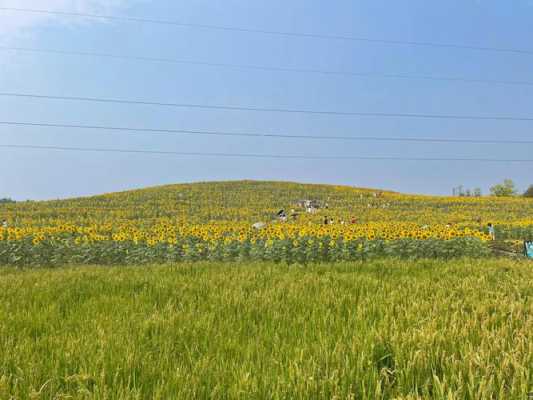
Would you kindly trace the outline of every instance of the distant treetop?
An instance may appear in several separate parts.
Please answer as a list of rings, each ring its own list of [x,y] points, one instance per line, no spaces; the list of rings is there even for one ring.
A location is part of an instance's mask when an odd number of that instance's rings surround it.
[[[505,179],[503,183],[499,184],[496,185],[490,188],[490,191],[492,195],[499,197],[507,197],[514,196],[517,194],[517,190],[514,182],[510,179]]]
[[[15,202],[15,201],[9,198],[0,198],[0,204],[16,203]]]

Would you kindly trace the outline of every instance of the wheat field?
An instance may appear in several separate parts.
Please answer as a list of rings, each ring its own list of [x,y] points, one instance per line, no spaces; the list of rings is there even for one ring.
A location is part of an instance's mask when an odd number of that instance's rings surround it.
[[[192,263],[170,266],[116,267],[75,267],[23,270],[4,268],[0,272],[0,399],[526,399],[533,386],[533,263],[502,260],[400,261],[388,260],[307,266],[275,264]]]

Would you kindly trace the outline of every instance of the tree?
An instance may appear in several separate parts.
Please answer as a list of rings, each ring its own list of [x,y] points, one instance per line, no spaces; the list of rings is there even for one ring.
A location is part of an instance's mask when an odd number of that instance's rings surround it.
[[[463,186],[461,185],[458,186],[453,188],[452,191],[454,197],[457,196],[462,196],[463,190]]]
[[[516,187],[514,182],[510,179],[505,179],[503,183],[495,185],[489,189],[491,190],[490,191],[493,196],[502,197],[508,197],[516,195],[517,193]]]
[[[453,196],[464,197],[480,197],[482,196],[482,192],[480,188],[473,188],[475,189],[466,188],[462,185],[457,186],[452,189]]]
[[[0,198],[0,204],[3,204],[14,203],[15,201],[9,198]]]
[[[530,185],[528,189],[527,189],[523,195],[525,197],[533,198],[533,185]]]

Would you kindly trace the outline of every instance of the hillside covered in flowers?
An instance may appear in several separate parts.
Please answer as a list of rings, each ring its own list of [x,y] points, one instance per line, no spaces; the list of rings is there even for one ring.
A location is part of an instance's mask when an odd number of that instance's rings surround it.
[[[103,263],[194,260],[199,259],[265,259],[294,262],[345,260],[388,255],[404,257],[447,257],[469,255],[487,255],[486,243],[491,239],[487,231],[488,222],[495,225],[498,239],[521,241],[533,238],[533,203],[530,199],[485,197],[476,198],[409,195],[386,191],[340,186],[272,182],[238,181],[172,185],[90,197],[55,201],[0,204],[0,219],[5,221],[0,230],[0,264],[77,262],[82,263]]]

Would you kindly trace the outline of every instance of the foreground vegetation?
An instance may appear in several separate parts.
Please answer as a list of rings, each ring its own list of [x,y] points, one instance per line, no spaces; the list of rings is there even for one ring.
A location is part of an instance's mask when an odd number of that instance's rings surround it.
[[[496,225],[496,238],[520,243],[524,240],[533,240],[533,201],[525,198],[478,198],[418,196],[339,186],[244,181],[177,185],[61,201],[0,204],[0,220],[5,220],[0,229],[0,264],[11,265],[110,264],[134,264],[200,260],[314,262],[357,260],[389,256],[410,258],[486,257],[490,238],[487,228],[489,222]],[[301,204],[301,200],[312,200],[320,206],[309,213]],[[287,220],[282,222],[275,218],[280,209],[286,210]]]
[[[298,263],[305,265],[320,262],[362,261],[391,258],[410,260],[429,258],[446,260],[467,257],[480,259],[490,257],[493,253],[487,242],[476,238],[463,237],[445,240],[431,239],[419,239],[373,240],[324,237],[304,236],[293,239],[284,239],[232,240],[224,239],[208,241],[192,237],[178,237],[172,238],[172,243],[164,242],[152,244],[109,240],[90,243],[81,243],[71,239],[56,239],[36,243],[29,239],[17,241],[0,241],[0,265],[27,267],[59,266],[67,264],[89,265],[93,264],[106,265],[138,265],[204,261],[249,262],[266,261],[289,264]],[[523,244],[519,243],[512,255],[523,253]]]
[[[525,399],[533,387],[533,268],[531,262],[461,260],[450,262],[434,261],[382,261],[342,263],[306,267],[275,264],[189,263],[176,266],[128,267],[115,268],[85,267],[32,270],[0,269],[0,399],[9,399],[327,399]]]

